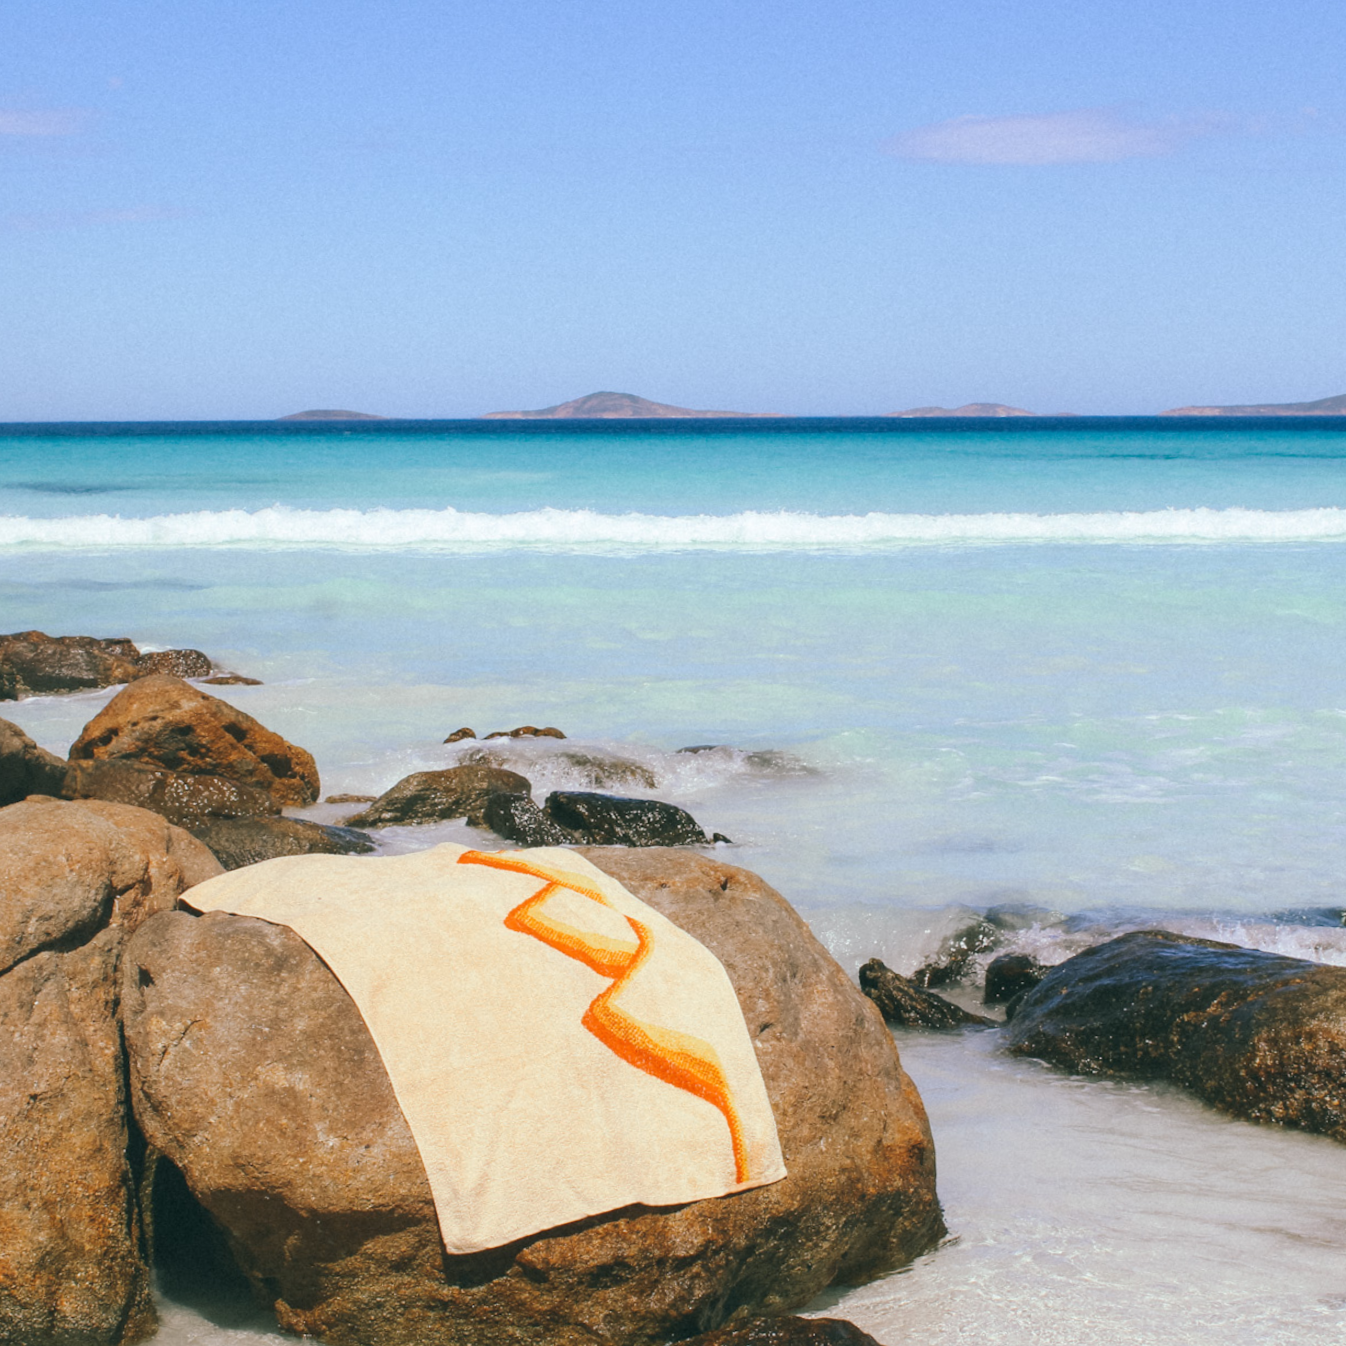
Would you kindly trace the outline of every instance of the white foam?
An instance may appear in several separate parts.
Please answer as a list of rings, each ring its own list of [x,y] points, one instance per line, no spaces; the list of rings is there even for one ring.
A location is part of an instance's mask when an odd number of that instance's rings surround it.
[[[504,514],[440,510],[307,510],[278,505],[257,510],[204,511],[137,518],[105,514],[44,518],[0,515],[0,549],[34,550],[217,547],[259,549],[306,548],[451,551],[532,550],[576,552],[747,551],[872,551],[930,544],[1316,542],[1346,542],[1346,508],[1277,511],[1196,508],[1135,512],[1063,513],[905,514],[823,515],[789,511],[667,516],[638,513],[614,514],[549,508]]]

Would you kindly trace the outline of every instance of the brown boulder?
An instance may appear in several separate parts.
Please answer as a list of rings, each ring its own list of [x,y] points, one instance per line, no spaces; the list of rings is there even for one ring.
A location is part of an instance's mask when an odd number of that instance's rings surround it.
[[[31,794],[60,795],[68,764],[53,754],[41,748],[21,729],[8,721],[0,719],[0,807],[22,800]]]
[[[136,666],[140,651],[128,640],[85,637],[51,637],[37,630],[0,636],[0,700],[13,700],[32,695],[102,688],[129,681],[140,675]]]
[[[222,776],[267,792],[278,805],[302,806],[317,801],[320,779],[312,756],[229,704],[170,675],[156,674],[138,679],[119,692],[85,728],[70,750],[71,760],[98,759],[128,760],[146,766],[161,766],[182,774]]]
[[[1082,1074],[1127,1075],[1171,1080],[1231,1115],[1323,1133],[1346,1144],[1346,969],[1160,930],[1133,932],[1087,950],[1049,970],[1044,979],[1013,1003],[1007,1038],[1011,1052],[1041,1058]]]
[[[882,1021],[783,899],[753,874],[687,852],[600,850],[587,855],[713,950],[723,962],[740,998],[777,1119],[790,1176],[766,1188],[667,1209],[628,1208],[472,1256],[445,1256],[423,1167],[369,1033],[341,985],[293,931],[261,921],[221,914],[166,913],[145,924],[128,948],[122,979],[134,1107],[148,1140],[181,1170],[191,1190],[227,1232],[239,1264],[288,1330],[363,1346],[644,1346],[803,1304],[830,1283],[864,1281],[928,1249],[944,1230],[934,1187],[934,1153],[924,1111]]]
[[[120,760],[86,760],[70,762],[61,791],[66,799],[98,799],[142,808],[159,814],[175,825],[191,831],[213,819],[258,817],[279,814],[280,808],[267,792],[217,775],[188,775],[162,768],[147,767]]]
[[[517,773],[491,766],[471,764],[442,770],[413,773],[399,781],[364,810],[344,820],[346,827],[378,827],[401,824],[423,823],[456,818],[480,819],[490,797],[497,794],[528,796],[531,787],[527,779]]]
[[[153,813],[99,802],[31,801],[0,809],[0,1033],[0,1341],[15,1346],[124,1346],[153,1334],[156,1323],[142,1249],[126,1111],[122,1045],[117,1020],[117,964],[126,935],[152,913],[168,911],[184,888],[221,870],[200,844]]]

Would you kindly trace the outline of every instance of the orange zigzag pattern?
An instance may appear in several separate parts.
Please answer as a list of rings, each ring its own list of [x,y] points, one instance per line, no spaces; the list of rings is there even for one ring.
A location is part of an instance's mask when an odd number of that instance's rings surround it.
[[[614,1002],[652,952],[654,939],[647,925],[622,914],[636,936],[636,947],[550,919],[540,909],[559,889],[567,889],[610,909],[615,909],[599,889],[586,885],[574,874],[552,874],[512,855],[467,851],[457,861],[527,875],[542,881],[544,886],[509,912],[504,921],[506,928],[531,936],[614,981],[590,1003],[580,1023],[623,1060],[648,1074],[707,1101],[723,1114],[729,1129],[738,1183],[748,1181],[748,1161],[741,1123],[715,1049],[700,1038],[641,1022],[620,1009]]]

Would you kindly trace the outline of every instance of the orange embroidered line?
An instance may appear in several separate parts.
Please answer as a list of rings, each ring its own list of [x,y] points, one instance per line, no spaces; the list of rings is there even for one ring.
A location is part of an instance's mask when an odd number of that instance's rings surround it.
[[[741,1122],[715,1049],[709,1043],[688,1034],[642,1022],[620,1009],[615,1001],[653,951],[653,936],[647,925],[622,914],[637,939],[634,947],[609,937],[582,931],[547,916],[539,909],[558,891],[564,888],[610,909],[614,909],[602,892],[571,873],[552,874],[513,855],[467,851],[457,861],[522,874],[541,880],[544,886],[509,912],[503,923],[510,930],[529,935],[613,981],[590,1004],[581,1019],[582,1026],[627,1063],[660,1080],[701,1098],[722,1112],[729,1129],[738,1183],[748,1181],[748,1160]]]

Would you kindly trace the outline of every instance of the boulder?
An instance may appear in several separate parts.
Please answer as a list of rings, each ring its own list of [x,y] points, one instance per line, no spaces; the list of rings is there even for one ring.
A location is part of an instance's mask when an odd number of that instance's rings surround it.
[[[1220,1110],[1245,1119],[1297,1127],[1346,1141],[1346,969],[1157,930],[1130,933],[1083,952],[1056,967],[1018,1001],[1006,1037],[1010,1051],[1062,1065],[1077,1073],[1166,1079],[1187,1088]]]
[[[619,1210],[471,1256],[445,1256],[420,1158],[362,1018],[328,968],[289,929],[227,914],[162,913],[138,931],[123,962],[122,983],[134,1107],[146,1137],[182,1172],[191,1191],[225,1230],[239,1265],[288,1330],[365,1346],[644,1346],[803,1305],[828,1284],[864,1281],[930,1248],[944,1230],[934,1187],[934,1151],[923,1109],[880,1017],[779,895],[747,871],[682,851],[597,849],[586,855],[717,953],[737,990],[776,1116],[790,1176],[771,1186],[676,1208]]]
[[[156,1326],[136,1198],[136,1142],[128,1130],[116,971],[124,939],[147,917],[170,910],[183,888],[221,871],[200,843],[151,812],[100,802],[29,801],[0,809],[0,1175],[0,1341],[10,1346],[124,1346],[152,1335]]]
[[[139,809],[96,801],[29,800],[0,809],[0,974],[42,950],[76,947],[108,925],[130,931],[147,915],[172,907],[182,889],[222,871],[203,844],[155,814]]]
[[[1006,1003],[1040,983],[1050,970],[1031,954],[1001,954],[988,965],[985,977],[983,1003],[990,1005]]]
[[[190,678],[197,679],[210,677],[215,669],[209,657],[201,651],[193,649],[170,649],[140,654],[137,663],[137,668],[140,676],[155,674],[166,674],[185,679]]]
[[[687,1342],[683,1346],[880,1346],[876,1340],[847,1320],[828,1318],[805,1318],[794,1316],[752,1318],[741,1324],[699,1335]]]
[[[366,854],[375,851],[375,846],[366,834],[348,827],[323,825],[312,821],[283,817],[255,817],[208,820],[193,829],[193,834],[208,847],[227,871],[283,856],[310,854]]]
[[[662,801],[569,791],[549,794],[544,809],[554,822],[583,838],[587,844],[641,847],[655,846],[706,845],[711,841],[688,812]]]
[[[507,731],[495,731],[485,735],[485,739],[540,737],[563,739],[567,737],[562,731],[555,727],[544,727],[540,728],[532,725],[523,725]]]
[[[457,818],[480,818],[490,796],[498,794],[528,795],[531,787],[526,778],[514,772],[487,765],[469,764],[441,770],[415,773],[401,780],[361,812],[346,819],[345,825],[357,827],[379,827],[398,824],[424,823]]]
[[[118,638],[107,640],[89,637],[51,637],[37,630],[0,636],[0,700],[13,700],[32,695],[94,689],[127,682],[138,676],[137,663],[139,652],[130,641]]]
[[[994,1021],[966,1010],[941,996],[916,985],[914,981],[894,972],[878,959],[871,959],[860,968],[858,976],[859,985],[864,994],[875,1003],[885,1021],[903,1026],[941,1030],[956,1029],[972,1025],[990,1026]]]
[[[463,727],[450,733],[443,741],[444,744],[449,744],[468,739],[476,739],[477,735],[473,729],[469,727]]]
[[[165,768],[145,767],[124,760],[74,760],[65,773],[62,790],[66,799],[99,799],[154,811],[178,826],[192,831],[212,819],[260,817],[279,814],[280,807],[267,792],[218,775],[185,775]]]
[[[59,796],[66,776],[67,762],[41,748],[22,729],[8,721],[0,719],[0,807],[17,802],[32,794]]]
[[[581,839],[576,834],[561,826],[539,808],[529,795],[496,794],[487,801],[482,814],[482,824],[505,839],[527,847],[566,845],[576,845]]]
[[[164,767],[183,774],[221,776],[264,791],[280,806],[304,806],[319,798],[319,776],[312,756],[227,703],[171,675],[153,673],[128,685],[86,726],[70,750],[71,760],[106,759],[127,760],[149,767]]]

